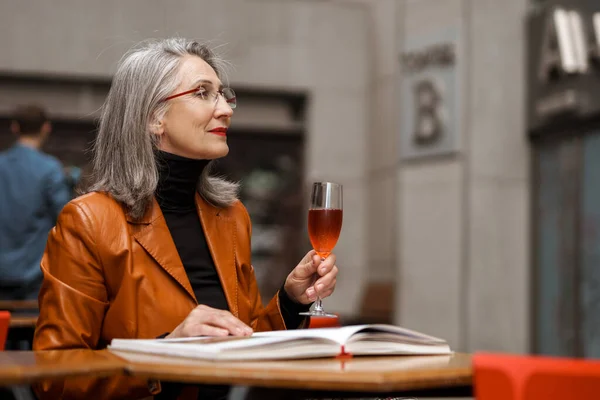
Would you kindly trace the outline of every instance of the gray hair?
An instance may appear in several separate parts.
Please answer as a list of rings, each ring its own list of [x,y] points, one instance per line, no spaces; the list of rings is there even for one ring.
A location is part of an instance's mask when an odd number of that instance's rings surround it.
[[[104,104],[100,118],[98,133],[93,148],[93,167],[90,185],[88,191],[104,191],[127,207],[129,215],[135,219],[141,218],[151,203],[158,184],[158,169],[155,154],[157,147],[157,135],[151,134],[150,125],[154,119],[160,119],[168,109],[168,103],[162,101],[176,89],[179,84],[178,72],[182,57],[188,55],[198,56],[208,63],[215,71],[220,78],[223,73],[224,62],[207,46],[184,38],[171,38],[148,42],[128,52],[121,61]],[[229,207],[237,200],[239,184],[209,175],[214,162],[211,162],[204,170],[199,180],[198,191],[206,201],[218,207]]]

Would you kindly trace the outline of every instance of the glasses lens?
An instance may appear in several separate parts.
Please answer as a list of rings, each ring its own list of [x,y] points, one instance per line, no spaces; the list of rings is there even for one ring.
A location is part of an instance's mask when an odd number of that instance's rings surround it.
[[[222,91],[224,97],[226,101],[232,109],[235,109],[237,105],[236,95],[233,89],[229,88],[224,88]]]

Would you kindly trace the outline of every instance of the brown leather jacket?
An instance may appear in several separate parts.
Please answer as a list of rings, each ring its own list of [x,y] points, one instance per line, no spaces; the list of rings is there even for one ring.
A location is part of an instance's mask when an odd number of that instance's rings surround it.
[[[155,200],[142,219],[137,221],[131,219],[120,204],[104,193],[90,193],[72,201],[65,206],[49,236],[46,249],[41,264],[44,280],[39,297],[40,311],[33,344],[34,350],[85,348],[104,349],[113,338],[154,338],[171,331],[180,324],[197,304],[196,299],[158,203]],[[226,209],[215,208],[196,195],[197,208],[211,253],[226,296],[230,312],[257,331],[286,329],[279,307],[277,294],[265,308],[259,294],[252,265],[250,248],[251,226],[245,207],[239,202]],[[64,398],[143,398],[160,392],[160,385],[130,377],[122,376],[102,379],[76,379],[37,385],[36,390],[39,397],[55,399]]]

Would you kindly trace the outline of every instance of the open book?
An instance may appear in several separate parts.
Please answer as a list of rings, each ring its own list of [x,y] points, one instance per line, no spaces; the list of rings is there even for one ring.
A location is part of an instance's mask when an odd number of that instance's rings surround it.
[[[249,337],[203,337],[168,339],[112,339],[109,350],[140,352],[209,360],[272,360],[329,357],[348,355],[430,355],[450,354],[451,350],[444,340],[395,326],[376,324],[374,325],[360,325],[343,327],[263,332],[254,333]]]

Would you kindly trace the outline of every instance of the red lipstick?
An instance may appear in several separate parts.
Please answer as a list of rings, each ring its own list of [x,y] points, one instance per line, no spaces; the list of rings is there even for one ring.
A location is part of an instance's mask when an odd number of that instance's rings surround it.
[[[227,128],[223,127],[220,127],[209,130],[209,132],[220,136],[226,136],[227,134]]]

